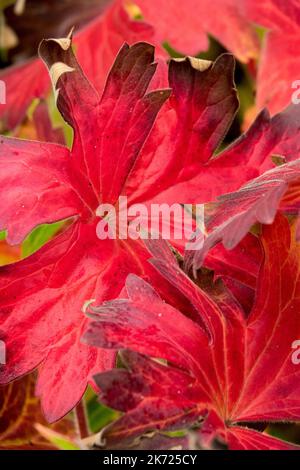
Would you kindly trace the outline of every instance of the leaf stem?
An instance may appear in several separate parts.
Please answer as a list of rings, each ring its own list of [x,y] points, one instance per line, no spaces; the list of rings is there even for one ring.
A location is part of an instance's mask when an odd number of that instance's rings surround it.
[[[82,399],[77,405],[74,410],[74,413],[75,423],[80,439],[84,439],[88,437],[91,434],[89,426],[86,407],[84,399]]]

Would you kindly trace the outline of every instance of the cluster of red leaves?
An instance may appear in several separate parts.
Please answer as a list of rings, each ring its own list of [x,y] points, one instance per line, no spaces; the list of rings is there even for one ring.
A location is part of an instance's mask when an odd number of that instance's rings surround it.
[[[278,0],[241,0],[244,7],[244,11],[247,17],[261,27],[267,29],[267,34],[264,40],[260,61],[257,79],[257,106],[260,108],[267,105],[272,113],[278,112],[291,102],[291,96],[292,86],[295,81],[299,80],[299,71],[300,61],[295,51],[298,50],[300,42],[299,34],[300,30],[300,2],[297,0],[290,0],[286,1]],[[280,51],[280,58],[278,63],[278,51]]]
[[[95,0],[84,1],[76,0],[76,9],[72,1],[64,0],[65,6],[59,1],[50,6],[56,21],[47,16],[47,24],[36,22],[36,13],[38,6],[31,0],[28,7],[29,12],[17,29],[24,38],[24,33],[30,38],[26,41],[32,47],[41,36],[41,32],[47,28],[47,36],[59,37],[68,32],[67,28],[75,24],[81,26],[75,37],[78,58],[87,76],[100,92],[103,88],[106,76],[119,49],[125,41],[132,44],[140,40],[147,41],[157,46],[157,56],[165,57],[166,53],[161,48],[161,43],[166,42],[181,53],[192,55],[207,49],[208,43],[207,34],[211,35],[243,62],[250,62],[259,56],[259,40],[253,22],[269,30],[261,55],[257,80],[257,109],[267,105],[273,113],[282,110],[290,101],[292,83],[297,80],[298,60],[294,53],[298,46],[298,36],[300,25],[300,6],[297,0],[285,2],[278,0],[216,0],[214,9],[210,8],[210,0],[187,0],[184,4],[180,1],[156,0],[102,0],[95,5]],[[32,99],[46,96],[50,88],[49,77],[38,59],[31,58],[0,73],[0,78],[7,83],[8,106],[0,109],[0,118],[4,127],[14,128],[24,117],[26,110]],[[137,11],[137,4],[139,8],[138,13],[142,15],[144,21],[135,21],[134,16]],[[35,22],[38,30],[33,37],[32,26]],[[57,25],[56,16],[62,17],[62,22]],[[20,74],[22,78],[22,89],[18,87]],[[277,55],[277,50],[281,50],[279,66]],[[17,18],[12,16],[11,20],[14,25]]]
[[[180,268],[166,246],[162,246],[155,254],[161,257],[151,260],[155,267],[174,287],[174,297],[177,291],[184,295],[189,306],[189,316],[168,304],[143,280],[133,275],[128,277],[126,283],[127,299],[122,298],[92,309],[90,315],[93,321],[85,335],[86,342],[102,348],[123,349],[122,360],[126,368],[98,375],[96,381],[101,390],[101,399],[115,408],[127,413],[106,431],[109,446],[119,439],[131,439],[153,429],[172,430],[185,428],[199,420],[204,420],[198,435],[200,446],[211,446],[213,440],[218,439],[229,445],[231,449],[288,449],[293,447],[255,430],[254,423],[287,420],[299,420],[300,412],[299,394],[300,388],[300,368],[291,362],[291,345],[300,335],[299,310],[300,306],[299,247],[286,219],[279,216],[272,226],[264,228],[261,239],[264,256],[258,277],[256,298],[251,313],[247,316],[228,290],[220,282],[200,288],[192,282]],[[164,359],[166,363],[154,361],[150,357]],[[197,281],[201,284],[201,272]]]
[[[135,1],[146,22],[133,19],[134,6],[128,1],[103,2],[100,15],[75,34],[76,58],[72,50],[72,38],[50,39],[41,42],[39,52],[50,73],[59,111],[75,133],[71,150],[62,144],[62,136],[49,131],[43,105],[36,110],[37,134],[44,142],[0,137],[0,177],[1,191],[0,230],[7,231],[7,243],[18,246],[35,227],[67,219],[66,228],[30,257],[0,268],[0,338],[7,346],[7,364],[0,367],[0,384],[6,384],[38,368],[36,394],[40,396],[45,417],[51,422],[60,419],[79,402],[89,382],[99,391],[104,404],[126,413],[105,432],[110,446],[122,442],[125,446],[148,431],[195,430],[198,446],[212,447],[217,439],[233,448],[293,448],[256,430],[257,422],[294,421],[300,420],[299,368],[291,362],[292,343],[300,338],[299,303],[299,225],[295,219],[300,211],[299,108],[293,104],[272,118],[267,110],[262,110],[248,131],[222,152],[215,155],[239,108],[233,80],[234,60],[231,54],[222,54],[214,63],[190,58],[166,62],[163,42],[184,53],[194,54],[207,47],[207,32],[216,38],[242,61],[249,62],[257,57],[260,45],[250,20],[262,19],[270,30],[258,74],[258,107],[269,101],[272,111],[281,109],[290,99],[265,95],[266,72],[276,66],[271,54],[280,31],[288,27],[282,2],[271,0],[259,2],[228,0],[217,1],[220,13],[217,19],[207,0],[180,2],[159,1],[162,14],[157,17],[157,2]],[[176,260],[165,244],[128,240],[99,240],[96,235],[96,210],[100,203],[116,204],[120,195],[127,196],[129,203],[208,203],[207,236],[204,245],[197,251],[183,253],[180,245]],[[8,82],[8,106],[0,108],[4,128],[16,128],[34,97],[46,97],[51,84],[41,59],[35,58],[0,74]],[[247,232],[257,223],[268,224],[259,236]],[[82,309],[91,298],[98,307],[90,308],[91,324]],[[116,354],[121,348],[124,369],[114,369]],[[280,77],[287,83],[295,75],[294,69]],[[22,72],[22,87],[15,87]],[[157,45],[155,65],[154,47],[144,41]],[[281,155],[280,167],[273,157]],[[149,248],[155,258],[149,263]],[[291,6],[297,15],[298,2]]]

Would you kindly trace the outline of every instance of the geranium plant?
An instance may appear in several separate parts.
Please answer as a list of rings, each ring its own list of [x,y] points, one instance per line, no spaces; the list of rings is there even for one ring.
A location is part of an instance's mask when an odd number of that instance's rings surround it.
[[[207,0],[168,1],[120,0],[61,1],[0,1],[0,23],[2,27],[0,86],[0,363],[0,448],[17,449],[174,449],[299,449],[300,393],[300,221],[300,112],[298,90],[300,69],[295,52],[298,41],[300,4],[296,1],[219,0],[214,3],[218,16]],[[273,59],[280,44],[281,61]]]

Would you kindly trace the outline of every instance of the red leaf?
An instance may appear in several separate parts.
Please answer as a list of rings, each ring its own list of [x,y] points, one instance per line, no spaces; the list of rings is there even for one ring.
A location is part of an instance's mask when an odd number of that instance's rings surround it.
[[[222,280],[243,307],[246,315],[249,313],[253,305],[258,272],[262,261],[262,255],[260,243],[257,237],[249,233],[234,249],[228,251],[221,245],[216,246],[208,252],[205,258],[204,266],[214,271],[214,278],[217,279],[221,278]],[[196,263],[195,270],[198,270]],[[195,257],[199,254],[195,253]]]
[[[31,59],[31,60],[21,65],[16,65],[4,70],[0,72],[0,80],[5,81],[6,91],[6,104],[0,106],[0,128],[1,132],[6,129],[13,129],[22,121],[31,102],[36,98],[45,96],[50,86],[49,78],[43,67],[42,63],[36,59]],[[20,85],[20,75],[22,78],[22,88]]]
[[[292,85],[299,77],[300,60],[294,52],[299,49],[300,42],[299,38],[300,26],[300,6],[298,1],[262,0],[258,2],[255,0],[245,0],[242,3],[244,12],[252,21],[268,30],[264,43],[260,61],[257,82],[257,98],[256,102],[259,109],[267,105],[272,114],[280,111],[291,103],[292,95],[294,92]],[[280,61],[278,61],[277,52],[280,49]]]
[[[273,448],[280,449],[294,447],[259,432],[249,429],[250,423],[277,421],[298,421],[300,417],[299,384],[300,369],[292,360],[292,344],[300,335],[299,309],[300,305],[300,279],[296,267],[299,263],[299,247],[286,219],[280,215],[272,226],[264,227],[262,238],[265,258],[258,279],[258,287],[255,303],[249,317],[245,318],[239,306],[220,285],[216,285],[209,298],[199,287],[199,295],[203,300],[203,305],[199,309],[200,316],[210,308],[214,342],[210,343],[207,335],[191,320],[159,300],[149,299],[147,295],[138,300],[131,294],[132,285],[144,292],[150,289],[140,279],[130,277],[127,283],[128,299],[114,301],[91,310],[93,320],[85,334],[85,340],[97,346],[111,349],[128,348],[140,353],[168,361],[158,365],[150,359],[140,358],[134,354],[126,354],[125,363],[129,371],[115,370],[113,382],[109,373],[98,375],[96,379],[101,391],[100,395],[104,402],[124,411],[120,405],[121,387],[128,389],[128,394],[135,397],[124,410],[128,412],[107,431],[108,438],[134,437],[137,432],[149,430],[173,428],[176,422],[172,411],[177,407],[178,426],[182,428],[182,417],[198,411],[198,417],[202,418],[209,412],[207,421],[199,438],[204,444],[214,436],[228,444],[233,449]],[[144,412],[152,402],[151,415]],[[148,376],[151,368],[160,372]],[[173,387],[167,388],[168,381],[173,381]]]
[[[299,447],[293,445],[276,438],[258,432],[253,430],[247,429],[242,429],[238,427],[233,427],[227,434],[227,438],[229,445],[230,449],[235,450],[299,450]]]
[[[209,233],[202,247],[202,239],[200,240],[201,244],[199,251],[187,252],[185,260],[186,269],[188,270],[193,266],[194,271],[200,267],[206,255],[211,248],[221,241],[226,249],[233,249],[242,239],[256,222],[264,224],[272,224],[279,208],[293,214],[300,214],[300,159],[296,161],[280,166],[263,174],[258,178],[250,182],[235,193],[231,193],[221,196],[215,206],[211,206],[211,215],[207,223],[207,229]]]
[[[53,128],[50,118],[47,105],[45,101],[41,101],[36,107],[33,113],[32,119],[34,124],[34,131],[36,132],[37,140],[41,141],[58,143],[64,146],[65,142],[64,132],[63,132],[62,128]]]
[[[205,421],[201,429],[201,443],[204,448],[214,448],[215,442],[227,443],[231,450],[293,450],[298,449],[298,447],[283,441],[249,428],[236,426],[236,425],[229,428],[226,428],[215,412],[211,412]]]
[[[5,383],[41,365],[42,369],[38,388],[46,415],[51,420],[58,419],[77,403],[96,366],[99,370],[111,366],[112,356],[106,357],[79,345],[79,336],[85,322],[81,309],[86,300],[96,298],[98,303],[119,295],[127,274],[132,272],[151,279],[169,297],[168,288],[162,285],[154,270],[147,262],[149,252],[138,242],[126,241],[98,240],[96,236],[96,210],[100,203],[115,203],[120,193],[129,197],[129,202],[150,199],[155,196],[163,202],[177,202],[182,187],[175,179],[187,186],[198,170],[201,178],[192,180],[198,189],[192,196],[197,202],[210,199],[213,181],[218,182],[215,192],[222,191],[231,174],[237,175],[229,187],[239,187],[241,183],[271,165],[270,153],[285,146],[290,159],[297,150],[298,133],[287,129],[297,111],[296,106],[271,120],[263,113],[249,132],[217,159],[210,158],[236,112],[237,101],[232,82],[233,59],[227,54],[213,64],[187,60],[170,64],[170,79],[174,94],[170,103],[165,105],[160,117],[165,126],[152,128],[160,108],[169,96],[169,90],[148,91],[150,81],[155,72],[153,48],[144,42],[122,48],[109,75],[102,99],[85,77],[71,51],[71,38],[43,41],[40,50],[51,71],[59,108],[74,130],[74,142],[71,152],[62,146],[5,138],[2,145],[3,179],[2,187],[4,204],[0,213],[3,228],[8,229],[9,241],[17,243],[35,226],[73,215],[73,225],[28,259],[1,270],[1,332],[8,346],[8,365],[1,370],[0,382]],[[197,326],[197,331],[210,332],[211,342],[217,333],[210,317],[214,307],[208,297],[194,293],[188,324]],[[181,288],[181,298],[192,287],[188,279],[177,281]],[[75,375],[78,379],[70,393],[68,377]],[[170,344],[170,351],[179,361],[177,348]],[[59,351],[68,351],[71,358],[68,362]],[[250,154],[249,167],[245,172],[246,156]],[[76,338],[76,347],[71,345],[71,339]],[[204,313],[200,316],[196,310],[200,307]],[[183,202],[186,195],[188,191],[182,191]],[[177,134],[173,147],[171,138]],[[186,152],[189,140],[192,147]],[[154,168],[149,164],[152,155]],[[137,184],[141,175],[143,184]],[[187,335],[186,344],[192,344]],[[19,211],[16,218],[16,203]],[[175,330],[177,336],[183,332]]]
[[[109,203],[115,203],[122,190],[139,152],[153,124],[155,118],[160,108],[169,95],[169,90],[155,91],[146,94],[150,82],[155,72],[156,66],[153,62],[154,58],[154,47],[145,43],[138,43],[130,48],[126,45],[121,49],[111,70],[101,100],[81,71],[70,49],[65,50],[54,40],[46,40],[41,43],[39,51],[50,71],[55,69],[57,63],[63,63],[66,71],[54,79],[58,95],[57,104],[64,118],[73,128],[75,132],[73,147],[74,158],[81,172],[85,172],[88,176],[94,192],[97,197]],[[89,116],[89,129],[86,128],[87,116]]]
[[[107,74],[112,66],[115,56],[125,41],[131,44],[142,40],[154,43],[154,32],[152,27],[140,21],[135,21],[130,18],[122,6],[121,2],[117,0],[92,22],[76,33],[74,41],[77,56],[88,77],[101,93],[104,87]],[[32,59],[19,66],[14,66],[0,73],[0,79],[4,80],[6,84],[7,105],[0,107],[0,117],[4,122],[4,128],[14,128],[23,119],[27,109],[34,98],[46,96],[50,90],[50,79],[39,59]],[[53,37],[60,37],[62,32],[52,31]],[[22,87],[19,86],[20,75],[22,78]]]
[[[166,55],[159,47],[162,42],[169,40],[172,46],[188,54],[193,55],[206,49],[208,45],[207,34],[213,35],[241,60],[246,61],[257,56],[258,44],[254,31],[245,15],[242,14],[240,4],[237,0],[218,0],[217,8],[220,15],[210,14],[211,10],[208,0],[188,0],[188,4],[183,7],[179,2],[159,1],[146,2],[142,0],[133,3],[139,4],[146,19],[150,21],[151,25],[140,21],[132,20],[123,7],[128,7],[128,2],[116,0],[110,7],[76,34],[75,41],[79,60],[89,78],[99,91],[103,89],[107,73],[111,66],[114,58],[119,49],[125,41],[132,44],[138,41],[147,41],[156,45],[159,49],[159,55]],[[36,59],[3,72],[0,76],[7,84],[7,106],[0,108],[0,116],[4,121],[4,125],[13,128],[21,121],[31,101],[36,97],[44,97],[49,90],[50,83],[46,74]],[[57,25],[50,30],[54,38],[66,33],[66,31],[57,31]],[[22,74],[22,91],[18,86],[20,74]],[[96,9],[92,3],[92,13]],[[84,12],[85,20],[88,15]],[[69,23],[63,22],[64,27]],[[74,20],[72,24],[79,24]],[[30,29],[31,37],[32,41],[32,29]],[[49,27],[49,18],[46,26]],[[80,21],[84,19],[81,14]],[[156,15],[159,8],[160,14]]]
[[[7,346],[7,364],[1,367],[1,383],[6,383],[41,365],[38,387],[46,417],[52,422],[67,413],[80,399],[92,374],[97,370],[111,367],[114,356],[80,344],[81,331],[86,321],[81,310],[85,301],[95,297],[99,302],[118,295],[128,273],[132,271],[147,277],[154,270],[147,264],[148,252],[140,242],[107,240],[101,241],[96,236],[96,210],[100,202],[115,202],[145,140],[160,107],[169,95],[169,91],[154,91],[146,94],[149,82],[155,71],[152,46],[140,43],[132,47],[124,46],[109,76],[102,101],[84,76],[69,48],[72,42],[66,38],[61,41],[44,41],[41,50],[50,66],[57,85],[59,108],[73,126],[75,135],[72,151],[58,145],[3,138],[1,155],[3,200],[1,222],[3,229],[8,229],[8,241],[18,243],[35,226],[74,215],[72,225],[29,258],[13,265],[3,267],[1,271],[1,335]],[[132,118],[128,119],[129,107],[133,107]],[[106,137],[110,136],[110,147],[106,143]],[[116,185],[110,184],[115,176]],[[120,126],[124,127],[124,133],[120,133]],[[56,63],[61,62],[57,73]],[[69,386],[75,376],[75,383]]]
[[[127,191],[131,193],[130,203],[140,202],[148,199],[160,203],[170,203],[180,197],[180,202],[198,204],[214,200],[219,195],[239,189],[243,184],[275,166],[271,159],[271,155],[283,155],[287,161],[295,159],[299,154],[298,124],[299,106],[293,104],[283,112],[271,118],[266,110],[262,111],[249,130],[221,153],[215,154],[235,115],[238,105],[233,79],[234,62],[232,56],[225,54],[212,63],[195,60],[190,64],[190,59],[171,61],[169,72],[170,87],[174,90],[170,99],[164,106],[142,151],[142,155],[134,168],[126,187]],[[169,179],[173,178],[173,187],[168,187]]]
[[[250,59],[255,58],[258,52],[258,43],[254,31],[250,25],[248,18],[242,12],[240,2],[236,0],[215,0],[213,10],[209,0],[188,0],[184,3],[178,0],[153,0],[150,2],[146,0],[135,0],[134,3],[140,7],[143,17],[148,21],[155,26],[158,35],[161,42],[167,41],[174,49],[189,55],[194,55],[207,49],[208,43],[207,33],[219,40],[227,49],[235,54],[241,61],[246,62]]]
[[[184,395],[186,388],[192,386],[194,381],[190,376],[173,369],[167,375],[165,367],[142,356],[128,351],[122,354],[122,361],[130,367],[130,372],[123,369],[114,370],[95,377],[96,382],[100,388],[104,402],[115,408],[128,412],[109,428],[106,434],[108,448],[121,442],[123,446],[132,441],[133,435],[138,437],[149,431],[158,430],[173,430],[185,428],[189,423],[193,424],[197,419],[199,412]],[[142,416],[147,417],[147,419],[141,419]],[[120,393],[116,394],[116,388]]]
[[[39,224],[49,223],[88,212],[72,183],[71,162],[69,152],[65,147],[54,144],[34,142],[4,137],[0,137],[0,184],[2,188],[2,206],[0,218],[0,230],[8,230],[7,241],[12,244],[19,244],[29,232]]]
[[[65,414],[76,405],[96,371],[108,369],[113,365],[114,354],[88,347],[79,341],[86,321],[81,309],[86,300],[96,298],[101,302],[105,299],[118,295],[129,271],[136,272],[147,277],[151,272],[147,266],[148,253],[138,242],[122,244],[111,240],[100,241],[96,236],[96,225],[83,225],[77,222],[30,257],[18,263],[1,268],[0,286],[1,298],[1,339],[5,341],[7,352],[7,364],[0,367],[1,383],[7,383],[35,368],[40,365],[37,393],[41,396],[43,409],[48,421],[55,421]]]

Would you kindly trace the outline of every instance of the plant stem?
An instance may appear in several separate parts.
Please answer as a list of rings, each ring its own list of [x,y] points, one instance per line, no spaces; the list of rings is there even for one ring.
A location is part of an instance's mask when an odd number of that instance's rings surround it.
[[[90,431],[88,421],[86,407],[84,400],[83,398],[74,409],[75,422],[77,429],[79,435],[81,439],[85,439],[86,438],[90,435]]]

